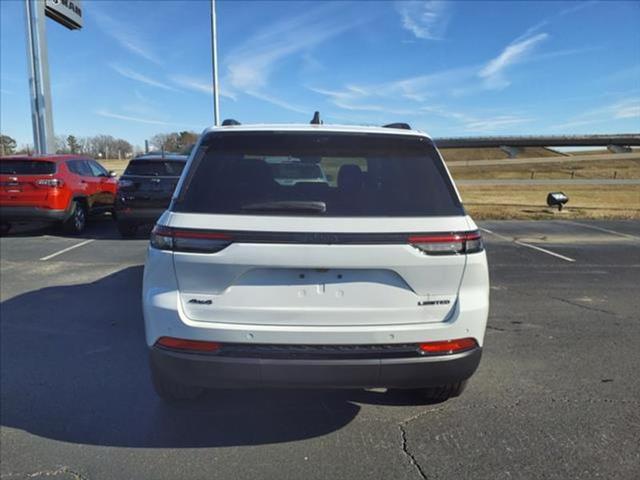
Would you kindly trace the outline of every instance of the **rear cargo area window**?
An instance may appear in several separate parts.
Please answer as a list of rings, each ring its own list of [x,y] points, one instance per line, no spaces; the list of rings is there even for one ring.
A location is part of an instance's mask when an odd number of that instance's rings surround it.
[[[356,134],[301,132],[230,132],[226,133],[212,133],[204,139],[172,209],[179,212],[208,213],[215,214],[359,216],[439,216],[463,214],[463,210],[443,165],[432,143],[427,138],[405,135]]]
[[[56,170],[56,165],[54,162],[27,160],[14,160],[0,160],[0,174],[7,175],[34,175],[53,174]]]
[[[186,162],[175,161],[147,160],[134,160],[129,163],[123,175],[150,176],[180,176]]]

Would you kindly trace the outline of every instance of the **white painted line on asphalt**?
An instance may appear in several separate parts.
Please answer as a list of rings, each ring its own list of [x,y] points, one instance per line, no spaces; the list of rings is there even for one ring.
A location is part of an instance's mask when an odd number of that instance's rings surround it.
[[[93,240],[95,239],[89,239],[61,250],[50,255],[40,258],[41,261],[46,261],[67,252],[80,247],[88,244],[95,241]]]
[[[534,245],[519,241],[515,240],[514,243],[523,246],[542,252],[569,262],[574,262],[577,260],[557,253],[544,248],[539,247]]]
[[[513,239],[497,233],[485,228],[479,228],[483,231],[507,241],[512,242],[518,245],[536,250],[566,261],[569,262],[574,262],[577,260],[560,254],[541,247],[536,246],[528,243]]]
[[[568,220],[564,220],[564,223],[567,223],[580,226],[587,228],[604,232],[619,236],[636,240],[640,240],[640,237],[633,235],[620,232],[602,227],[582,223]]]

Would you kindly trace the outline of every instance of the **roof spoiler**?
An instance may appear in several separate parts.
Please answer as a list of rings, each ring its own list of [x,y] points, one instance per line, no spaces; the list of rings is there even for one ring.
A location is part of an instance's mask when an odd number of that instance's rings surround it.
[[[389,128],[398,129],[411,130],[411,126],[407,123],[399,122],[395,123],[392,123],[384,125],[383,128]]]

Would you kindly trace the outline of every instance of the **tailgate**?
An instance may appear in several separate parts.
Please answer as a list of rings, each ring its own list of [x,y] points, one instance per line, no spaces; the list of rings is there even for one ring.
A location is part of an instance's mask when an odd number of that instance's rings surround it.
[[[47,200],[50,188],[43,187],[39,187],[36,182],[43,179],[51,179],[54,175],[0,175],[0,201],[3,205],[12,206],[20,206],[37,205],[41,204]]]
[[[180,177],[163,177],[157,176],[153,177],[145,176],[127,176],[120,179],[132,182],[131,186],[121,187],[119,193],[129,207],[136,208],[166,208],[169,204],[174,190]]]
[[[281,231],[273,232],[274,219],[267,217],[245,217],[241,223],[254,228],[245,231],[228,247],[215,254],[176,252],[174,258],[182,311],[189,318],[197,321],[253,324],[314,326],[404,324],[447,321],[455,304],[466,261],[466,255],[429,256],[406,243],[388,243],[389,234],[401,232],[465,231],[468,227],[465,217],[447,217],[443,219],[370,219],[326,218],[277,220]],[[237,216],[213,215],[171,214],[169,225],[177,227],[201,222],[223,230],[238,230]]]

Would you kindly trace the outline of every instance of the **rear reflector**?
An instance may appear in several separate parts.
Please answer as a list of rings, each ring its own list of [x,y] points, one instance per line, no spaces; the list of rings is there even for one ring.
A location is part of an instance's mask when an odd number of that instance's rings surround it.
[[[480,233],[477,231],[463,232],[444,234],[437,234],[415,235],[409,236],[408,242],[414,247],[429,255],[444,255],[474,253],[479,252],[483,250],[483,245]]]
[[[476,340],[472,338],[463,338],[454,340],[438,341],[423,343],[419,345],[419,349],[423,354],[432,355],[438,355],[458,353],[475,348],[477,344]]]
[[[230,245],[233,241],[232,236],[225,233],[209,231],[185,229],[180,229],[158,225],[156,225],[151,233],[150,242],[152,247],[163,250],[167,250],[179,252],[212,253],[218,252]]]
[[[221,347],[220,343],[214,342],[182,339],[170,337],[162,337],[156,341],[156,345],[159,346],[176,350],[182,350],[196,352],[205,352],[209,353],[218,351]]]

